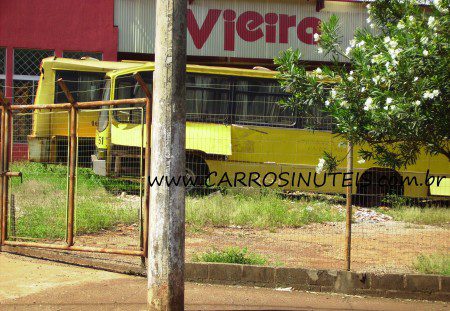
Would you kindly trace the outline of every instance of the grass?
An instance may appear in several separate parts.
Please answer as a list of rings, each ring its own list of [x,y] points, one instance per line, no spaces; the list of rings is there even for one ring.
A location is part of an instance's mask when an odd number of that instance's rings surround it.
[[[265,191],[247,189],[243,190],[239,190],[220,192],[204,197],[187,197],[186,206],[186,223],[196,227],[213,226],[218,227],[239,226],[251,228],[263,228],[268,229],[290,227],[300,227],[312,223],[317,223],[343,221],[345,216],[342,211],[323,201],[311,201],[303,199],[298,200],[286,198],[272,191]]]
[[[257,254],[252,253],[248,252],[247,248],[242,249],[235,247],[231,247],[223,250],[212,250],[208,252],[198,254],[194,254],[192,261],[196,262],[205,262],[228,263],[237,264],[260,265],[268,265],[269,261],[264,257]]]
[[[48,165],[37,163],[24,163],[14,163],[10,170],[23,172],[23,183],[17,178],[11,179],[11,191],[16,211],[16,236],[30,238],[61,239],[65,238],[66,224],[67,186],[67,167],[63,165]],[[132,224],[138,221],[138,208],[133,206],[132,202],[126,202],[118,196],[114,194],[114,190],[119,190],[119,181],[95,175],[90,169],[80,168],[77,171],[78,176],[76,196],[76,203],[75,226],[77,234],[84,234],[93,233],[113,228],[119,224]]]
[[[394,220],[417,224],[422,225],[434,225],[441,226],[445,225],[450,224],[450,209],[448,208],[426,207],[422,208],[418,207],[401,207],[382,211],[382,213],[392,216]]]
[[[425,255],[421,255],[416,259],[414,263],[414,267],[418,272],[426,274],[438,274],[443,275],[450,276],[450,254],[443,254],[435,253],[437,254]]]

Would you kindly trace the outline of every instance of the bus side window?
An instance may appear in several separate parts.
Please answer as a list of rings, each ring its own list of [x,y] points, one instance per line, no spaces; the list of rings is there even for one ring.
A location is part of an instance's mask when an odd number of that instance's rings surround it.
[[[287,108],[282,107],[279,103],[282,99],[289,96],[283,92],[277,81],[264,79],[237,79],[235,85],[236,123],[245,124],[250,124],[266,126],[285,127],[294,127],[296,119],[292,110]]]
[[[229,78],[221,76],[197,74],[187,74],[186,81],[186,93],[187,121],[200,122],[225,123],[227,119],[228,108],[230,97],[230,82]]]
[[[324,111],[325,105],[322,101],[322,103],[316,103],[308,105],[308,108],[304,108],[299,115],[299,127],[304,129],[308,129],[326,131],[332,131],[334,128],[333,120],[332,116],[328,113]]]
[[[102,96],[102,89],[104,84],[105,78],[105,73],[99,73],[85,72],[61,70],[56,72],[56,79],[62,78],[65,82],[68,88],[71,92],[76,102],[97,101],[101,100]],[[55,89],[55,103],[64,103],[68,101],[64,93],[60,88],[59,84],[56,84]]]

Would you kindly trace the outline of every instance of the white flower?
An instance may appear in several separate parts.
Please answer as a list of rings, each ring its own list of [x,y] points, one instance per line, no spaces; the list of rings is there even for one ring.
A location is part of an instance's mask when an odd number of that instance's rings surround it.
[[[429,54],[428,50],[424,50],[423,53],[424,56],[428,56]]]
[[[372,77],[372,81],[376,84],[378,84],[379,80],[380,80],[380,76],[379,75],[377,76],[373,78]]]
[[[413,78],[415,79],[412,81],[417,82],[419,78],[417,76]]]
[[[337,94],[337,92],[333,89],[332,88],[331,93],[332,98],[335,98]]]
[[[369,26],[372,30],[375,26],[372,22]]]
[[[422,37],[420,41],[421,43],[425,45],[426,44],[429,42],[429,38],[427,37]]]
[[[351,48],[355,47],[356,43],[356,40],[354,39],[352,39],[348,42],[350,43],[350,47],[353,47]]]
[[[429,27],[434,27],[435,23],[435,18],[434,16],[430,16],[428,20],[428,23],[427,23]]]
[[[405,28],[405,24],[401,21],[397,24],[397,28],[400,29],[404,29]]]
[[[417,100],[413,103],[417,106],[418,106],[422,103],[418,100]]]
[[[413,20],[414,22],[414,17],[413,16],[409,16],[408,19],[408,20],[412,22]]]
[[[439,90],[435,90],[431,92],[429,91],[427,91],[423,94],[423,98],[427,99],[430,98],[428,99],[433,99],[434,97],[439,95]]]
[[[322,54],[323,52],[323,48],[318,48],[318,54]]]
[[[360,158],[357,162],[357,163],[362,164],[364,164],[366,161],[362,158]]]
[[[363,41],[361,41],[356,45],[359,47],[361,47],[365,45],[365,41],[361,40]]]
[[[369,25],[371,23],[371,19],[369,16],[366,20]]]
[[[389,43],[391,39],[390,38],[389,36],[388,36],[384,38],[384,43]]]
[[[389,97],[386,99],[386,104],[388,104],[388,105],[392,103],[393,99]]]
[[[389,108],[389,106],[384,106],[383,108],[384,110],[388,110]]]
[[[317,33],[315,33],[314,36],[314,40],[315,42],[319,41],[320,37],[321,36]]]
[[[347,47],[345,53],[347,56],[349,55],[352,49],[351,47]]]
[[[361,92],[364,92],[366,88],[364,87],[362,87],[361,90]]]
[[[308,206],[305,208],[308,212],[311,212],[315,209],[311,206]]]
[[[318,68],[314,71],[318,74],[322,73],[322,72],[321,68]]]
[[[365,7],[369,10],[371,9],[371,4],[369,4]]]
[[[316,166],[316,170],[315,168],[317,174],[321,174],[321,171],[322,173],[324,167],[325,161],[322,157],[321,159],[320,157],[318,165]]]
[[[355,72],[351,71],[349,73],[350,75],[354,75],[352,74]]]
[[[330,104],[330,101],[328,100],[325,101],[325,105],[327,108]]]
[[[344,100],[340,103],[340,106],[344,108],[348,108],[349,106],[348,102]]]
[[[391,40],[389,43],[389,44],[392,48],[396,48],[398,46],[398,42],[394,40]]]
[[[354,80],[353,76],[349,76],[348,79],[348,81],[352,82]]]
[[[370,110],[372,107],[373,100],[370,96],[369,98],[367,98],[365,102],[363,110],[364,109],[366,111]]]

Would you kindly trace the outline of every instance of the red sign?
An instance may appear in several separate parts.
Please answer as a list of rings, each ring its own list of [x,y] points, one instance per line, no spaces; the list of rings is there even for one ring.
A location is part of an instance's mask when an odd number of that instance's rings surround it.
[[[223,10],[217,9],[209,9],[201,26],[192,10],[188,8],[188,31],[192,38],[194,44],[197,49],[202,49],[204,45],[208,40],[214,28],[217,24],[221,23],[223,28],[223,49],[226,51],[235,51],[235,43],[237,37],[247,42],[254,42],[262,40],[269,44],[289,43],[289,32],[292,27],[296,32],[298,40],[306,44],[311,45],[315,44],[313,36],[318,30],[320,19],[313,17],[306,17],[302,19],[298,19],[296,15],[269,13],[263,15],[254,11],[247,11],[238,15],[234,10],[230,9]]]

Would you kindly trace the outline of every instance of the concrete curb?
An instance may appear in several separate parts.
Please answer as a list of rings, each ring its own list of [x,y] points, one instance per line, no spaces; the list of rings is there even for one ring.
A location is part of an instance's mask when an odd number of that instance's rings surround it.
[[[283,288],[290,287],[295,290],[303,290],[319,292],[335,292],[339,293],[394,298],[399,298],[450,301],[450,277],[434,275],[406,274],[392,274],[360,273],[336,270],[321,270],[298,268],[270,267],[215,263],[186,263],[185,277],[187,281],[203,283],[256,286],[272,288]],[[144,268],[136,265],[121,263],[114,263],[101,259],[84,257],[72,252],[53,251],[29,248],[4,246],[3,251],[10,253],[76,265],[132,275],[145,276],[146,272]]]

